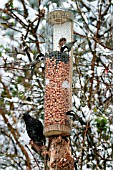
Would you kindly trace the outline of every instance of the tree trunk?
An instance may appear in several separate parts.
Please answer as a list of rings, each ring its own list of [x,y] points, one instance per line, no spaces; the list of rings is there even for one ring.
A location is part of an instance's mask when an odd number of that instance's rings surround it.
[[[71,155],[70,142],[68,138],[60,136],[54,136],[49,138],[49,160],[47,162],[47,166],[49,167],[48,170],[74,170],[74,160]]]

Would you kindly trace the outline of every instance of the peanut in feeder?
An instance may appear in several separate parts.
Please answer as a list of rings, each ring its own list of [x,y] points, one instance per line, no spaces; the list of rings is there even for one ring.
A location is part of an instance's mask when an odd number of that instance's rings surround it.
[[[45,96],[44,103],[45,115],[44,124],[45,126],[44,131],[44,135],[47,136],[57,135],[66,136],[70,136],[71,130],[69,119],[65,113],[70,110],[71,110],[72,104],[72,49],[69,54],[60,52],[59,41],[59,40],[63,38],[67,40],[67,42],[71,42],[73,39],[73,14],[68,11],[57,10],[52,12],[51,12],[47,15],[48,29],[50,24],[51,36],[51,43],[50,41],[46,42],[48,44],[47,49],[49,53],[46,56],[45,81],[46,84],[45,89]]]

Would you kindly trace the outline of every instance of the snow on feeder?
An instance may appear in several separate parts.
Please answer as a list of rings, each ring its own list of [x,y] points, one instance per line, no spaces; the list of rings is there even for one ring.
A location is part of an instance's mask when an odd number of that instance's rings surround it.
[[[45,111],[44,126],[44,135],[47,136],[57,135],[66,136],[70,136],[71,130],[69,119],[67,115],[66,116],[66,112],[72,109],[72,50],[68,53],[64,52],[60,52],[59,41],[60,40],[65,40],[70,43],[73,39],[73,17],[72,13],[68,11],[57,10],[47,14],[48,29],[50,28],[51,33],[49,35],[49,41],[51,37],[51,43],[50,41],[46,42],[48,43],[48,48],[47,48],[49,53],[46,56],[45,77],[45,85],[46,83],[45,90],[44,109]]]

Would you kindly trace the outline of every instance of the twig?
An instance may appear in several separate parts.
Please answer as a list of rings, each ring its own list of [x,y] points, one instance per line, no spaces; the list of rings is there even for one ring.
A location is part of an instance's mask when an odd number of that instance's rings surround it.
[[[41,170],[37,160],[30,149],[27,145],[25,145],[30,152],[34,159],[38,168],[40,169],[38,170]]]

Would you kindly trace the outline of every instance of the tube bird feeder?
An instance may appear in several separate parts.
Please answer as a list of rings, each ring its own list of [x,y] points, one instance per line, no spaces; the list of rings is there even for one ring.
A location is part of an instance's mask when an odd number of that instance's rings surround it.
[[[48,47],[48,54],[46,54],[45,75],[45,87],[44,108],[45,115],[44,122],[44,135],[47,136],[55,136],[59,135],[64,136],[70,136],[71,130],[70,122],[68,117],[66,114],[66,112],[72,109],[72,50],[68,53],[64,52],[60,52],[60,49],[58,43],[61,38],[65,38],[67,42],[69,42],[73,41],[73,16],[71,12],[67,11],[59,10],[55,10],[55,11],[48,13],[47,18],[48,30],[50,25],[51,35],[51,44],[49,41]],[[49,49],[50,46],[51,49]]]

